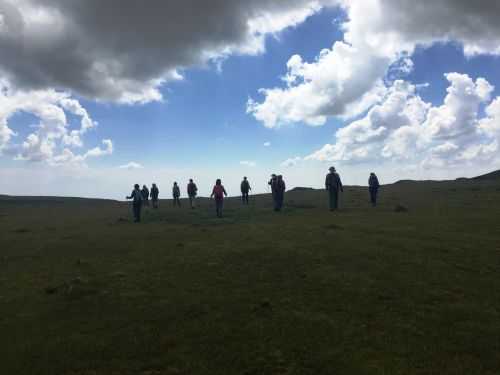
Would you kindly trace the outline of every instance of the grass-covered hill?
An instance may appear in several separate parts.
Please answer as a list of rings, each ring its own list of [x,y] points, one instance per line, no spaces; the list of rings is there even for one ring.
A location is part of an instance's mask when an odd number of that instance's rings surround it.
[[[227,200],[224,219],[216,219],[211,200],[201,200],[199,209],[174,209],[168,201],[162,201],[160,210],[146,210],[143,224],[132,224],[129,205],[121,202],[74,199],[0,198],[0,374],[94,375],[123,374],[207,374],[314,374],[500,374],[500,181],[487,179],[475,181],[439,182],[403,182],[381,188],[379,208],[370,208],[366,188],[348,187],[342,197],[342,210],[333,214],[328,211],[325,191],[299,190],[287,194],[285,211],[273,213],[269,196],[253,196],[250,207],[243,207],[237,199]]]
[[[500,170],[499,170],[479,176],[474,178],[474,180],[500,180]]]

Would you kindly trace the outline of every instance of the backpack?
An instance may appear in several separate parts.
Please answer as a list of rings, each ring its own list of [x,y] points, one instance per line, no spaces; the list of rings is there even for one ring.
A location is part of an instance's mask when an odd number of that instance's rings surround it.
[[[340,176],[336,173],[335,172],[327,174],[329,175],[327,177],[328,184],[327,182],[328,188],[330,190],[337,190],[339,189],[341,184],[340,180]]]
[[[188,186],[187,191],[188,189],[188,194],[192,196],[192,195],[196,195],[197,191],[197,187],[195,183],[189,183]]]
[[[215,185],[213,190],[215,199],[219,200],[223,199],[224,195],[224,187],[221,185]]]

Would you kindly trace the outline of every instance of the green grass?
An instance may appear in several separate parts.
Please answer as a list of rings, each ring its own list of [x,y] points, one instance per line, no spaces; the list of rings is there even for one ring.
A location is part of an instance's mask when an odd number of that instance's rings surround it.
[[[364,188],[348,188],[342,198],[342,211],[333,214],[327,210],[326,193],[317,191],[288,193],[286,209],[280,214],[272,213],[269,196],[254,197],[250,207],[242,207],[237,199],[227,201],[224,219],[217,219],[210,201],[204,199],[197,210],[171,208],[169,201],[162,201],[160,211],[147,210],[142,224],[132,224],[128,205],[118,202],[71,199],[0,199],[0,374],[94,375],[107,374],[237,374],[248,375],[281,374],[500,374],[500,184],[488,182],[400,183],[382,189],[380,208],[370,208]],[[408,212],[394,212],[398,203],[408,208]]]

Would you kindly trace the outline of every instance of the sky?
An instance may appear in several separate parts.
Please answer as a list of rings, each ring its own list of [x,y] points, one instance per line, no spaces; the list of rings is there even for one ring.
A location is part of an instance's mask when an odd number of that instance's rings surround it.
[[[193,177],[202,195],[208,195],[216,178],[221,178],[230,195],[238,195],[241,178],[247,175],[255,193],[266,193],[270,173],[282,174],[289,188],[299,186],[322,187],[329,167],[335,165],[345,184],[366,185],[369,173],[375,171],[383,184],[403,179],[446,179],[469,177],[500,169],[500,22],[500,3],[494,0],[422,0],[417,3],[409,0],[186,0],[181,2],[154,0],[144,3],[133,0],[0,0],[0,194],[77,196],[123,199],[135,184],[158,183],[162,197],[170,197],[174,180],[183,186]]]

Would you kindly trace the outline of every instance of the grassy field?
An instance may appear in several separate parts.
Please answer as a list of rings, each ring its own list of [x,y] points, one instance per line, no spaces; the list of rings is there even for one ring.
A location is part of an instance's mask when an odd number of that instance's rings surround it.
[[[128,204],[109,201],[70,199],[0,199],[0,374],[94,375],[123,374],[155,375],[166,374],[256,375],[279,374],[500,374],[500,183],[489,181],[400,183],[381,188],[379,208],[369,207],[366,188],[348,187],[342,198],[342,211],[333,214],[328,211],[325,191],[303,191],[287,193],[285,211],[278,214],[271,211],[270,196],[253,197],[250,207],[243,207],[236,198],[227,201],[224,219],[216,219],[212,203],[205,199],[197,210],[172,208],[169,201],[162,201],[160,210],[147,210],[142,224],[132,224]],[[407,207],[407,212],[395,212],[397,204]]]

